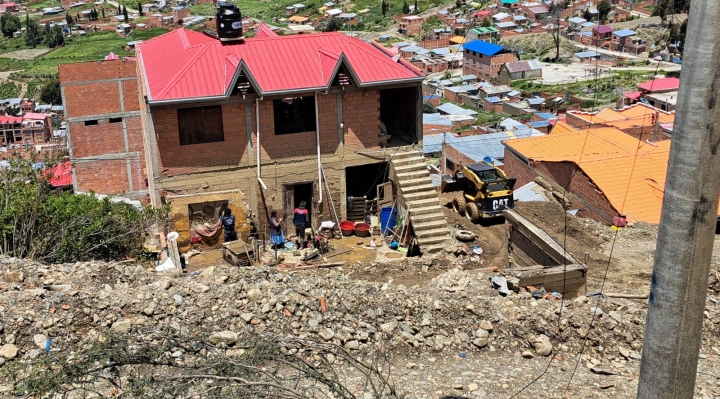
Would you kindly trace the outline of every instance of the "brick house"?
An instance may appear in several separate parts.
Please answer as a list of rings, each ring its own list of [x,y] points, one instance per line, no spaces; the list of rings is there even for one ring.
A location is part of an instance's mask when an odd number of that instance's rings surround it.
[[[172,8],[172,14],[173,20],[177,23],[179,23],[186,18],[190,17],[191,13],[189,9],[187,7],[181,6],[177,6]]]
[[[508,62],[501,66],[497,79],[498,83],[505,85],[509,85],[511,82],[521,80],[529,80],[542,78],[542,66],[538,60],[528,60],[524,61]]]
[[[422,25],[424,21],[423,17],[415,15],[406,15],[398,18],[399,25],[398,32],[407,36],[414,35],[419,35],[422,31]]]
[[[632,53],[635,54],[647,51],[647,43],[642,39],[636,36],[636,32],[628,29],[617,31],[612,32],[612,50],[616,51]]]
[[[478,40],[463,44],[463,75],[474,75],[486,81],[494,81],[498,75],[503,64],[518,61],[517,55],[513,53],[501,46]]]
[[[9,3],[4,3],[0,4],[0,13],[11,12],[18,12],[16,3],[12,2],[7,2]]]
[[[0,117],[0,146],[5,147],[17,143],[23,143],[23,138],[21,128],[22,117],[4,115]]]
[[[137,45],[137,70],[116,72],[113,77],[96,77],[90,82],[117,87],[126,103],[116,97],[101,109],[96,106],[83,112],[89,116],[69,120],[79,123],[90,118],[122,117],[125,123],[128,110],[139,117],[138,125],[127,129],[128,143],[140,146],[127,150],[123,141],[103,144],[105,153],[120,153],[124,160],[139,151],[145,164],[126,170],[146,172],[147,180],[133,178],[133,182],[147,182],[146,191],[152,205],[170,204],[172,211],[172,228],[180,234],[179,245],[184,249],[190,245],[191,226],[202,217],[217,217],[217,210],[228,206],[237,216],[238,232],[247,235],[252,225],[263,233],[270,210],[277,209],[290,222],[293,209],[301,199],[307,201],[313,225],[331,218],[333,207],[341,220],[346,217],[346,196],[361,196],[369,190],[383,163],[381,131],[381,120],[393,136],[401,133],[422,144],[422,125],[414,124],[422,112],[421,73],[405,60],[393,60],[393,55],[376,43],[366,43],[337,32],[308,35],[277,36],[268,29],[259,29],[256,36],[240,42],[222,44],[216,39],[198,32],[179,29]],[[77,145],[98,136],[88,131],[83,135],[70,123],[69,133],[74,158],[78,159]],[[70,90],[85,91],[62,79],[65,98]],[[91,178],[75,168],[76,182]],[[68,101],[67,113],[70,118],[73,112]],[[125,83],[134,85],[134,89],[125,89]],[[332,203],[326,196],[332,190]],[[83,97],[97,101],[98,96]]]
[[[41,144],[49,143],[52,138],[52,123],[49,114],[29,112],[22,115],[21,130],[24,143]]]
[[[65,113],[66,131],[71,161],[74,165],[73,189],[83,193],[92,190],[101,194],[121,194],[127,197],[147,202],[148,196],[145,167],[144,147],[141,124],[136,62],[129,60],[110,60],[110,61],[64,64],[58,66]]]
[[[521,9],[521,7],[520,0],[500,0],[498,6],[504,8],[514,11],[517,11]]]
[[[606,41],[611,41],[612,37],[613,29],[606,25],[599,25],[601,26],[596,26],[592,28],[592,35],[591,44],[594,46],[601,47]]]
[[[567,196],[572,209],[579,209],[578,216],[592,218],[610,224],[614,216],[624,212],[631,222],[659,223],[669,156],[670,141],[665,141],[650,145],[644,145],[639,140],[613,128],[603,128],[564,133],[553,133],[543,137],[505,141],[504,169],[508,175],[517,179],[517,187],[541,178],[561,192],[567,187]]]

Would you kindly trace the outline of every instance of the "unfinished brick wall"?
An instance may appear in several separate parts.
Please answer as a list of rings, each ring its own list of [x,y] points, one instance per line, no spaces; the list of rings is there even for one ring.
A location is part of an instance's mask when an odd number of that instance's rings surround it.
[[[93,191],[103,194],[121,194],[127,197],[147,202],[146,171],[141,121],[139,111],[140,107],[135,61],[114,60],[111,61],[65,64],[59,66],[61,89],[64,97],[65,115],[68,127],[68,143],[71,153],[71,161],[75,164],[74,173],[75,188],[79,191]]]
[[[222,109],[224,141],[218,142],[184,145],[180,145],[177,111],[179,107],[151,107],[151,111],[157,140],[159,169],[161,174],[167,171],[167,175],[172,175],[197,172],[200,168],[219,166],[234,166],[242,163],[247,164],[247,142],[244,104],[223,104]],[[187,104],[183,108],[197,105]]]
[[[374,89],[370,90],[350,92],[343,94],[343,112],[345,149],[352,151],[358,151],[378,149],[380,126],[380,95],[379,90]]]
[[[478,163],[472,159],[465,154],[461,152],[456,148],[452,145],[445,145],[445,155],[446,159],[456,164],[460,164],[469,165]],[[445,174],[449,174],[453,172],[450,170],[445,170]],[[447,166],[443,165],[443,169]]]
[[[580,129],[584,129],[588,128],[591,124],[589,121],[573,114],[573,113],[568,112],[567,114],[566,112],[566,123],[576,128]]]

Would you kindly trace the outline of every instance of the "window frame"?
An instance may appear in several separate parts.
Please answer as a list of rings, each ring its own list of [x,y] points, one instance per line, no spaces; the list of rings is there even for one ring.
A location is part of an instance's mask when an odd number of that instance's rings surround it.
[[[307,95],[305,96],[300,95],[292,97],[278,98],[272,100],[273,110],[274,135],[286,135],[311,132],[317,131],[317,122],[316,118],[317,112],[315,95]],[[294,117],[292,121],[290,116],[284,113],[290,110],[293,112],[299,112],[299,117]],[[293,98],[293,103],[288,104],[286,100]],[[303,102],[300,104],[294,104],[299,98]],[[302,126],[302,130],[297,128]]]
[[[176,112],[177,116],[179,145],[182,146],[215,143],[224,142],[224,126],[222,105],[208,105],[206,106],[178,108]],[[218,118],[211,121],[210,118]],[[214,127],[210,122],[214,122]],[[181,126],[187,123],[187,126]],[[216,115],[211,114],[216,113]]]

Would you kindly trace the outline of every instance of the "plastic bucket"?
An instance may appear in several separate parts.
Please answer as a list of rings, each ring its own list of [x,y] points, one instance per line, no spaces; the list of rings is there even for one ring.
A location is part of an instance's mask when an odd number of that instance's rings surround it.
[[[350,236],[354,233],[355,227],[355,223],[351,221],[342,221],[340,224],[340,229],[343,236]]]
[[[381,231],[383,235],[388,235],[389,231],[395,227],[397,210],[396,208],[389,206],[381,208],[380,217],[380,223]]]
[[[366,223],[357,223],[355,226],[355,235],[359,237],[366,237],[370,236],[370,225]]]

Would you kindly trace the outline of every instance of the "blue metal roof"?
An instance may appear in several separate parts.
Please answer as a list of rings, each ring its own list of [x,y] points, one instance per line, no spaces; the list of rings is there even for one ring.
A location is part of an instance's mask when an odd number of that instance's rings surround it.
[[[636,32],[628,29],[626,29],[622,30],[613,32],[613,35],[615,35],[619,37],[624,37],[636,35]]]
[[[441,114],[437,113],[427,114],[429,113],[423,113],[423,124],[430,124],[435,125],[448,126],[452,130],[452,122],[448,119],[442,117]]]
[[[476,40],[464,44],[464,49],[477,52],[481,54],[491,56],[496,54],[504,50],[504,47],[486,42],[481,40]]]
[[[437,48],[429,51],[437,55],[443,55],[450,54],[450,50],[448,47],[445,47],[441,48]]]
[[[463,108],[451,103],[445,103],[435,108],[438,109],[437,110],[450,115],[465,115],[472,116],[477,115],[477,112],[475,111]]]
[[[507,93],[508,98],[509,97],[513,97],[517,96],[521,94],[521,92],[516,90],[514,90],[512,91]]]
[[[450,145],[457,150],[471,159],[475,162],[483,161],[484,157],[490,157],[496,164],[501,164],[504,157],[504,148],[503,141],[522,138],[544,136],[544,133],[526,127],[524,130],[515,130],[511,131],[468,136],[457,136],[447,133],[428,135],[424,136],[423,141],[423,152],[426,154],[442,151],[443,135],[446,145]]]
[[[540,97],[534,97],[536,98],[531,98],[527,99],[528,104],[533,105],[539,105],[545,103],[545,99]]]
[[[533,114],[546,120],[558,119],[557,115],[550,113],[542,113],[538,112],[538,113]]]
[[[588,27],[597,26],[597,24],[592,22],[587,22],[581,25],[583,27]]]
[[[551,124],[548,123],[550,122],[546,120],[544,121],[532,121],[527,123],[533,128],[536,128],[547,127]]]
[[[583,18],[577,17],[573,17],[568,20],[568,22],[575,23],[579,24],[587,22],[587,20]]]
[[[498,97],[494,97],[494,96],[492,97],[486,97],[486,100],[491,103],[495,103],[502,102],[502,100]]]
[[[477,80],[477,76],[475,75],[470,74],[468,75],[463,75],[459,77],[464,81],[473,80]]]

